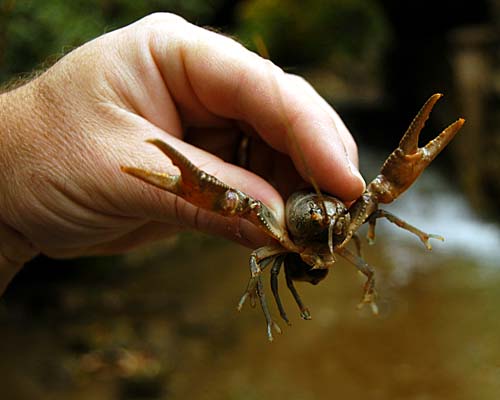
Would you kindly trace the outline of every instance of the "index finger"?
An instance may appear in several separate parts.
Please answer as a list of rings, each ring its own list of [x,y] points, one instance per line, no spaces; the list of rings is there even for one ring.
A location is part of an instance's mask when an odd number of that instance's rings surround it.
[[[198,108],[218,117],[243,121],[252,126],[267,143],[277,150],[290,155],[297,169],[306,180],[314,179],[322,189],[345,200],[358,198],[364,188],[364,182],[351,161],[340,131],[330,111],[320,104],[319,95],[302,85],[298,85],[277,66],[246,49],[234,40],[184,22],[171,24],[165,23],[155,24],[152,31],[151,50],[173,98],[188,108]]]

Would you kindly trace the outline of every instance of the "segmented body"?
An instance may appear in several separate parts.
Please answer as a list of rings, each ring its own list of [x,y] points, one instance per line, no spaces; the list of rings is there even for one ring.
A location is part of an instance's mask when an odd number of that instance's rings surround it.
[[[271,272],[271,289],[281,316],[288,324],[289,320],[280,299],[277,282],[282,266],[284,266],[286,283],[299,307],[302,318],[311,319],[310,313],[303,303],[294,285],[294,281],[304,281],[315,284],[324,279],[330,267],[335,264],[337,254],[350,262],[367,277],[361,304],[369,304],[376,314],[374,269],[362,259],[360,252],[360,241],[356,234],[360,226],[369,222],[368,241],[374,242],[376,219],[384,218],[415,235],[431,250],[429,239],[443,239],[439,236],[426,233],[384,210],[379,209],[380,204],[392,202],[412,184],[430,163],[453,138],[465,121],[460,118],[441,132],[438,136],[423,147],[418,146],[419,135],[434,105],[442,95],[436,94],[429,98],[412,122],[397,147],[385,161],[378,176],[369,183],[365,192],[348,208],[338,199],[321,193],[297,192],[288,199],[286,207],[286,228],[266,205],[242,192],[229,186],[198,168],[172,146],[158,139],[147,140],[170,158],[180,171],[180,175],[172,175],[130,167],[122,167],[123,171],[148,183],[170,192],[197,206],[226,216],[246,218],[275,240],[274,244],[260,248],[252,252],[249,260],[251,275],[248,285],[238,305],[239,310],[249,297],[253,301],[259,300],[267,322],[267,333],[269,340],[273,339],[272,330],[281,331],[272,317],[266,299],[261,273],[270,266]],[[352,239],[355,245],[354,252],[345,247]]]

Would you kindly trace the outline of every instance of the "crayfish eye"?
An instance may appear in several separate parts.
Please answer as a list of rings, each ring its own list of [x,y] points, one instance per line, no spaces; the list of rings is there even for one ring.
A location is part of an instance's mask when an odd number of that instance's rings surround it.
[[[335,222],[334,231],[335,235],[342,235],[350,224],[350,215],[346,212],[344,216],[338,217],[336,224]]]
[[[318,208],[314,202],[310,201],[308,204],[309,210],[309,214],[311,218],[311,220],[317,222],[321,222],[323,218],[323,216],[321,211],[322,210]]]

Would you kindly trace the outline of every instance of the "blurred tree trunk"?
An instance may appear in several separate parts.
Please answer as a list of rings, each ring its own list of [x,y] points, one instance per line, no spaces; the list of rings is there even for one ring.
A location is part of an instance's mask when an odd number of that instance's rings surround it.
[[[499,145],[499,120],[498,103],[500,99],[500,85],[496,82],[496,78],[500,73],[500,64],[495,58],[495,48],[499,45],[500,39],[495,28],[486,25],[462,28],[454,32],[453,38],[455,51],[453,63],[457,94],[457,101],[467,121],[464,131],[456,140],[456,156],[462,172],[459,176],[472,205],[477,209],[489,212],[499,212],[489,205],[495,204],[500,194],[500,186],[498,178],[500,174],[500,166],[498,160],[500,152]]]

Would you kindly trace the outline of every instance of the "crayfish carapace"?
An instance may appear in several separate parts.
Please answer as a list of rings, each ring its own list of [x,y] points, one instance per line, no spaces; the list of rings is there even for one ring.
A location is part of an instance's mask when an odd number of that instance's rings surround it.
[[[250,256],[251,277],[238,306],[239,310],[249,297],[253,304],[258,297],[266,319],[268,339],[273,340],[272,329],[281,332],[280,328],[272,318],[265,297],[261,273],[271,264],[271,289],[281,316],[288,324],[288,318],[282,305],[278,291],[277,277],[283,265],[287,285],[300,309],[302,319],[311,319],[309,311],[304,305],[294,286],[294,281],[305,281],[315,284],[324,279],[337,254],[346,259],[367,277],[361,304],[369,304],[376,314],[374,269],[360,257],[360,240],[356,233],[360,226],[369,222],[368,241],[374,241],[376,220],[384,217],[398,226],[416,235],[427,248],[431,249],[429,238],[444,240],[439,236],[425,233],[390,213],[379,208],[380,203],[390,203],[405,191],[449,142],[463,125],[464,119],[460,118],[423,147],[418,147],[419,135],[434,105],[442,95],[435,94],[428,99],[410,125],[397,147],[385,161],[378,176],[368,185],[364,193],[349,208],[334,197],[319,193],[297,192],[288,199],[286,206],[286,228],[284,228],[266,205],[242,192],[227,185],[199,169],[174,148],[159,139],[147,140],[170,158],[180,171],[180,175],[171,175],[130,167],[122,167],[123,171],[148,183],[170,192],[201,208],[229,217],[233,216],[247,219],[275,239],[275,243],[253,251]],[[356,243],[354,252],[345,246],[352,240]]]

